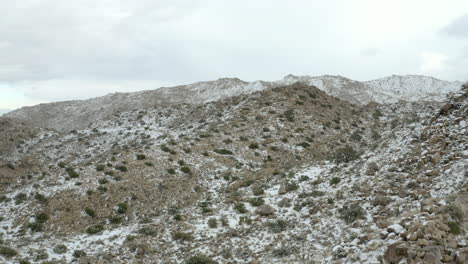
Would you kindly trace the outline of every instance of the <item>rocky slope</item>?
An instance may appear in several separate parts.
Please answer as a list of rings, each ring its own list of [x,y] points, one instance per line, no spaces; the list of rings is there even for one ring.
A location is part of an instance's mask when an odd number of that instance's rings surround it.
[[[146,108],[116,112],[104,118],[96,118],[86,128],[63,132],[45,128],[31,128],[12,119],[2,118],[0,172],[2,183],[0,197],[0,262],[11,263],[441,263],[465,263],[468,259],[467,229],[468,215],[467,186],[468,148],[468,89],[467,85],[440,102],[402,101],[384,104],[356,104],[329,95],[333,89],[320,89],[303,83],[274,86],[254,92],[201,103],[154,104]],[[391,86],[380,84],[383,90]]]
[[[250,83],[234,78],[223,78],[215,81],[203,82],[180,86],[133,93],[118,93],[88,100],[63,102],[27,107],[5,114],[8,117],[35,127],[49,128],[61,131],[70,131],[76,129],[83,129],[96,120],[105,119],[117,113],[138,109],[143,110],[156,106],[167,106],[183,103],[194,104],[205,103],[243,94],[248,94],[298,82],[315,86],[331,95],[355,104],[366,104],[371,102],[386,103],[394,103],[400,100],[411,101],[443,101],[447,94],[458,90],[462,83],[442,81],[431,77],[410,75],[404,76],[393,76],[366,82],[353,81],[344,77],[327,75],[317,77],[288,75],[281,80],[274,82],[255,81]]]

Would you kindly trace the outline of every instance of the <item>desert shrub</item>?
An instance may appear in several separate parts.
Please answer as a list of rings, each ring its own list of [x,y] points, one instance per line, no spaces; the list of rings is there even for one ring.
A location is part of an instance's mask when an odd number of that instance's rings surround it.
[[[97,189],[99,192],[104,193],[108,191],[108,188],[102,185],[100,186],[98,186]]]
[[[218,263],[211,258],[205,255],[197,255],[191,257],[186,260],[185,264],[216,264]]]
[[[89,216],[94,218],[95,216],[96,218],[96,214],[95,210],[91,209],[93,208],[86,207],[85,209],[85,213]]]
[[[138,230],[138,233],[142,235],[154,237],[157,236],[157,231],[151,227],[145,226],[147,227],[143,227]]]
[[[264,204],[264,200],[260,197],[253,197],[255,198],[251,198],[249,201],[249,203],[253,206],[259,206]]]
[[[247,210],[244,203],[240,202],[239,202],[234,205],[234,209],[240,213],[245,214],[243,213],[247,213]]]
[[[286,110],[283,114],[283,115],[289,122],[293,122],[295,117],[294,112],[294,110],[293,109],[290,109]]]
[[[73,169],[75,168],[69,167],[65,169],[67,170],[66,171],[70,178],[78,178],[79,176],[79,174]]]
[[[266,224],[270,231],[274,233],[279,233],[284,231],[288,228],[288,224],[287,221],[281,219],[277,219],[279,220],[271,221],[267,222]]]
[[[176,232],[173,234],[173,238],[176,240],[185,241],[189,241],[193,240],[193,235],[190,233],[180,232]]]
[[[73,254],[74,259],[75,258],[79,258],[83,257],[87,255],[85,251],[81,250],[75,250]]]
[[[60,168],[65,168],[66,167],[66,163],[62,162],[59,162],[58,165]]]
[[[54,253],[61,254],[63,254],[67,252],[68,251],[68,247],[67,249],[66,245],[60,244],[62,245],[58,245],[53,249]]]
[[[155,165],[151,162],[145,162],[144,164],[149,167],[153,167]]]
[[[225,149],[215,149],[214,152],[221,155],[233,155],[233,152],[229,150]]]
[[[122,223],[123,222],[123,218],[119,216],[113,216],[109,218],[109,222],[112,224],[117,225]]]
[[[10,258],[16,256],[18,253],[15,249],[3,246],[0,246],[0,255],[6,257],[6,258]]]
[[[96,171],[104,171],[105,169],[105,165],[100,164],[96,166]]]
[[[49,256],[47,252],[43,249],[36,251],[35,261],[39,260],[43,260],[48,259]]]
[[[252,188],[252,191],[255,196],[261,195],[264,194],[264,190],[262,186],[258,185],[254,185]]]
[[[2,195],[1,197],[0,195],[0,203],[6,202],[10,200],[11,199],[6,196],[6,195]]]
[[[43,230],[43,224],[36,221],[37,222],[32,222],[27,225],[29,229],[33,232],[42,232]]]
[[[191,169],[188,167],[185,166],[181,168],[181,171],[188,174],[189,173],[191,172]]]
[[[171,152],[171,149],[165,145],[161,145],[160,149],[165,152]]]
[[[101,179],[99,179],[98,182],[100,184],[106,184],[110,182],[106,179],[104,178],[103,178]]]
[[[37,201],[41,203],[46,204],[48,200],[45,196],[39,193],[36,193],[34,197]]]
[[[292,181],[288,181],[286,184],[286,191],[288,192],[297,190],[299,187],[299,186],[296,182]]]
[[[259,147],[260,146],[256,143],[251,143],[249,146],[250,149],[258,149]]]
[[[358,152],[354,150],[351,146],[347,145],[344,147],[339,149],[334,153],[334,157],[332,158],[336,161],[334,162],[340,163],[344,162],[345,163],[355,160],[359,158],[359,156]]]
[[[286,198],[282,199],[282,200],[278,202],[278,206],[281,207],[290,207],[292,205],[291,200],[290,198]]]
[[[31,262],[26,259],[21,259],[21,261],[20,259],[18,263],[21,264],[31,264]]]
[[[112,171],[105,171],[104,174],[110,176],[114,176],[114,172]]]
[[[288,256],[292,254],[293,254],[293,249],[289,247],[281,246],[283,247],[276,248],[272,250],[272,255],[275,257],[281,258],[282,257]]]
[[[462,233],[462,231],[459,224],[456,222],[448,222],[448,226],[450,229],[450,233],[455,234],[453,235],[458,235]]]
[[[299,146],[303,148],[307,148],[310,147],[310,144],[304,141],[304,142],[297,144]]]
[[[342,208],[338,210],[339,214],[340,214],[340,218],[344,220],[345,222],[349,224],[352,223],[358,219],[364,217],[364,211],[360,206],[356,204],[353,204],[349,206],[346,205]]]
[[[360,132],[361,131],[357,130],[351,134],[350,139],[353,141],[360,142],[362,139],[362,135],[361,137]]]
[[[26,202],[27,196],[25,193],[21,193],[17,194],[14,198],[15,202],[15,204],[20,204],[24,202],[25,200]]]
[[[216,218],[210,218],[208,221],[208,226],[211,228],[217,228],[218,225],[217,220]]]
[[[177,172],[172,168],[168,169],[167,168],[167,172],[170,174],[174,174]]]
[[[122,172],[127,172],[128,170],[129,169],[125,166],[123,165],[119,165],[115,167],[116,169]]]
[[[127,203],[121,203],[117,205],[118,209],[117,207],[117,212],[120,214],[124,214],[128,211],[128,207]]]
[[[147,157],[143,154],[137,154],[136,157],[137,160],[145,160],[146,158]]]
[[[43,212],[40,212],[36,214],[35,217],[36,222],[41,223],[45,223],[48,219],[49,221],[49,215],[47,213]]]
[[[338,177],[332,177],[334,178],[330,179],[330,185],[335,185],[337,184],[342,180]]]
[[[96,234],[101,232],[106,228],[101,224],[97,224],[92,226],[91,226],[86,229],[86,233],[91,234]]]

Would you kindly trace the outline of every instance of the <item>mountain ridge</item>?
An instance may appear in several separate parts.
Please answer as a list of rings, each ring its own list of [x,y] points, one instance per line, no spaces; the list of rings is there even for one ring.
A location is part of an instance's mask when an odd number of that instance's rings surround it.
[[[442,101],[449,92],[456,92],[463,83],[443,81],[432,77],[415,75],[395,75],[364,82],[357,81],[341,76],[328,75],[316,76],[297,76],[290,74],[275,82],[259,81],[248,82],[235,78],[220,78],[214,81],[200,82],[172,87],[163,87],[152,90],[148,90],[130,93],[112,93],[104,96],[83,100],[75,100],[36,105],[37,106],[24,107],[6,114],[4,116],[38,127],[55,129],[60,131],[82,129],[97,119],[107,118],[119,112],[137,109],[147,109],[158,105],[193,104],[201,104],[219,100],[224,98],[251,93],[297,82],[315,86],[329,94],[352,103],[361,105],[373,102],[384,104],[397,102],[401,100],[406,101]],[[76,120],[70,120],[69,116],[75,116]],[[419,90],[414,89],[419,86]]]

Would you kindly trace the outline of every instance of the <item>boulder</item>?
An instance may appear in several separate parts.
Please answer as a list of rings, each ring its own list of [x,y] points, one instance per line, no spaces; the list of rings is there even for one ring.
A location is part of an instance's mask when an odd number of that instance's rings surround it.
[[[408,255],[408,247],[406,243],[404,242],[396,242],[388,247],[384,254],[384,263],[387,264],[398,263],[402,260],[406,258]]]
[[[271,206],[266,204],[259,206],[256,211],[256,215],[257,214],[261,216],[269,216],[274,214],[275,213],[275,209]]]

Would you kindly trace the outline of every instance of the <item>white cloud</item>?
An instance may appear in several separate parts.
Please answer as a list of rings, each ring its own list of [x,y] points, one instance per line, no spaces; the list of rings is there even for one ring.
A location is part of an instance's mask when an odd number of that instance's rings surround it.
[[[1,3],[0,16],[0,81],[8,83],[9,87],[31,102],[86,98],[116,91],[131,91],[154,88],[160,85],[177,84],[227,77],[237,77],[247,80],[276,80],[289,73],[314,75],[337,74],[360,80],[365,80],[388,75],[431,72],[450,79],[465,74],[464,69],[452,66],[452,72],[442,71],[458,59],[457,65],[466,65],[467,57],[462,55],[466,43],[451,40],[448,34],[438,34],[447,25],[461,25],[453,19],[461,16],[468,7],[466,0],[450,0],[441,5],[439,1],[373,1],[367,0],[345,1],[340,0],[320,1],[294,0],[290,1],[260,0],[256,1],[198,0],[143,0],[139,1],[111,0],[98,1],[86,0],[69,1],[55,0],[24,0]],[[431,53],[420,56],[426,51],[443,51],[446,61]],[[466,32],[464,26],[453,26],[451,32]],[[16,101],[21,105],[26,99]]]
[[[444,63],[447,61],[447,57],[443,54],[435,52],[429,51],[423,51],[421,55],[421,66],[420,68],[423,73],[429,74],[446,70],[447,65]]]

